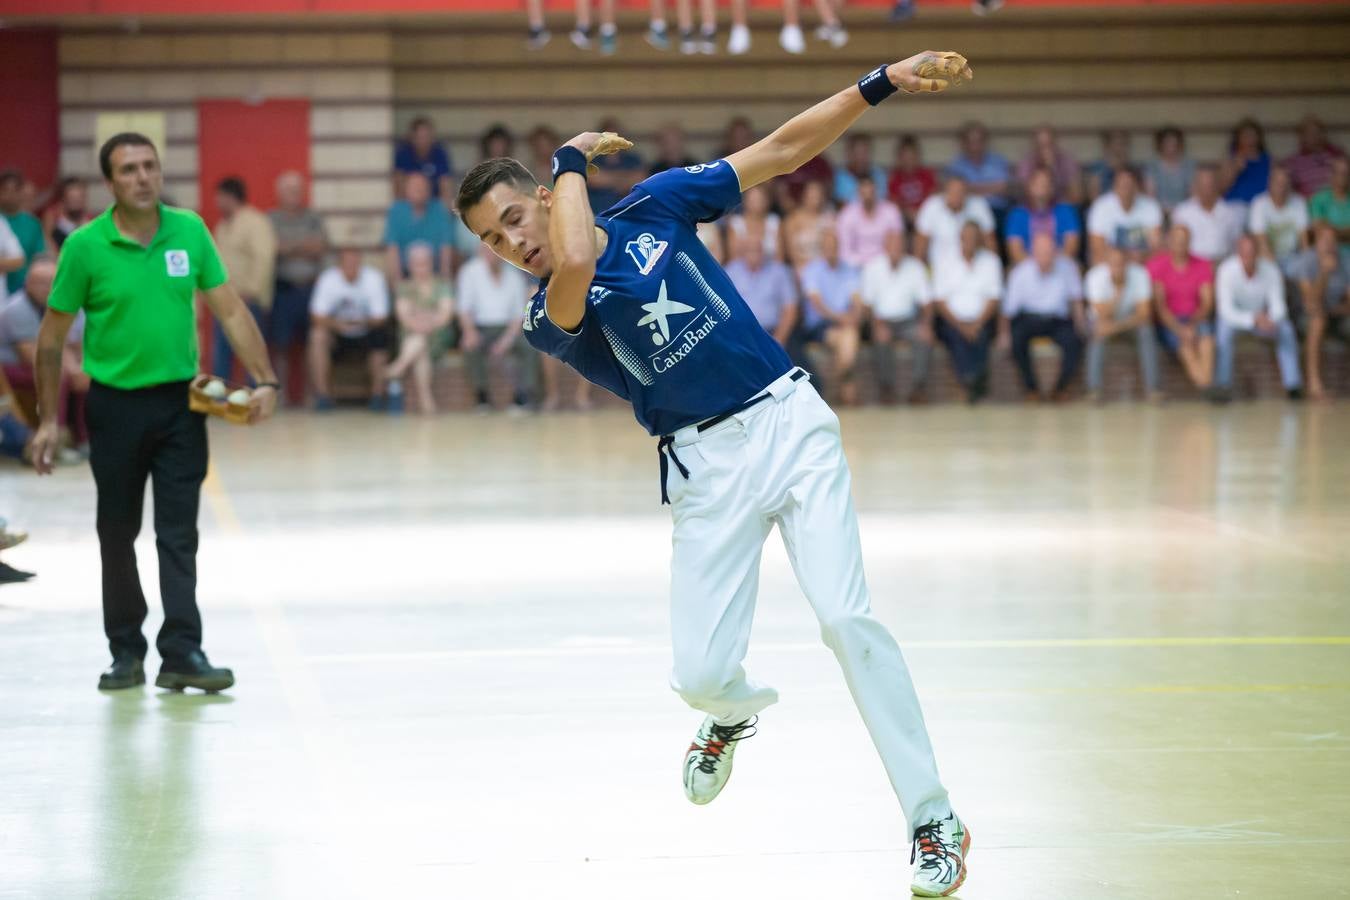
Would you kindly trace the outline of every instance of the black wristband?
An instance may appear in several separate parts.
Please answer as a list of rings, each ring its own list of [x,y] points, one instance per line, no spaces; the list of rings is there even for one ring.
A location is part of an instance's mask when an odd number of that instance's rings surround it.
[[[892,84],[886,73],[887,65],[881,65],[864,76],[858,83],[859,92],[869,105],[876,106],[884,100],[897,92],[898,88]]]
[[[584,153],[574,147],[564,146],[554,152],[552,163],[552,172],[555,183],[562,174],[572,172],[586,176],[587,161]]]

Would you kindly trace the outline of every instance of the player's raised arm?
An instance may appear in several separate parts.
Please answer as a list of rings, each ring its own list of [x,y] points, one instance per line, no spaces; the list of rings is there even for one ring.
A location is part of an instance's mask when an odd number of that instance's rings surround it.
[[[908,93],[938,92],[971,80],[974,74],[963,55],[952,52],[924,51],[905,60],[875,69],[862,78],[857,85],[851,86],[794,117],[765,138],[727,158],[738,174],[742,191],[775,177],[793,172],[828,147],[869,108],[900,89]]]

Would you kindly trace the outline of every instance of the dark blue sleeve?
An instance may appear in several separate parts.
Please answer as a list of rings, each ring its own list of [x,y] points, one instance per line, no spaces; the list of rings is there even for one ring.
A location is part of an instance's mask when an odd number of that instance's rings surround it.
[[[433,146],[431,157],[438,178],[449,175],[452,170],[448,153],[444,145],[438,143]]]
[[[576,333],[569,332],[556,325],[548,316],[546,310],[546,289],[540,288],[533,296],[526,308],[523,329],[524,335],[528,343],[537,350],[561,359],[578,340],[582,332],[580,327]]]
[[[739,178],[733,167],[724,159],[682,168],[671,168],[650,177],[638,185],[634,190],[650,196],[665,208],[691,223],[714,221],[738,206],[742,198]]]
[[[401,142],[396,145],[394,157],[394,167],[396,171],[403,172],[410,172],[419,171],[420,169],[415,159],[411,145],[405,142]]]

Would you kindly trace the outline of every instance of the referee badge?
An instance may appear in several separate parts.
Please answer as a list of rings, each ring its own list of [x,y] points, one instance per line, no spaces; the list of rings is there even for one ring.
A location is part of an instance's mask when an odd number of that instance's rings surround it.
[[[165,256],[167,273],[169,277],[187,277],[190,273],[189,257],[186,250],[167,250]]]

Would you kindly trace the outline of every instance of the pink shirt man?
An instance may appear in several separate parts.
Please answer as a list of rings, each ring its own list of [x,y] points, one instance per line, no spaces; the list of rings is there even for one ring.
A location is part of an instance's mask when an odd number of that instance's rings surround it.
[[[1177,268],[1169,254],[1164,252],[1156,255],[1148,262],[1147,268],[1152,281],[1162,284],[1167,308],[1179,319],[1185,321],[1193,317],[1201,306],[1200,293],[1201,286],[1214,283],[1214,271],[1211,263],[1191,254],[1185,268]]]
[[[836,228],[840,246],[840,256],[846,264],[860,268],[875,257],[885,255],[885,236],[889,231],[903,232],[904,226],[899,207],[887,200],[875,200],[869,213],[861,200],[855,200],[845,205],[837,216]]]

